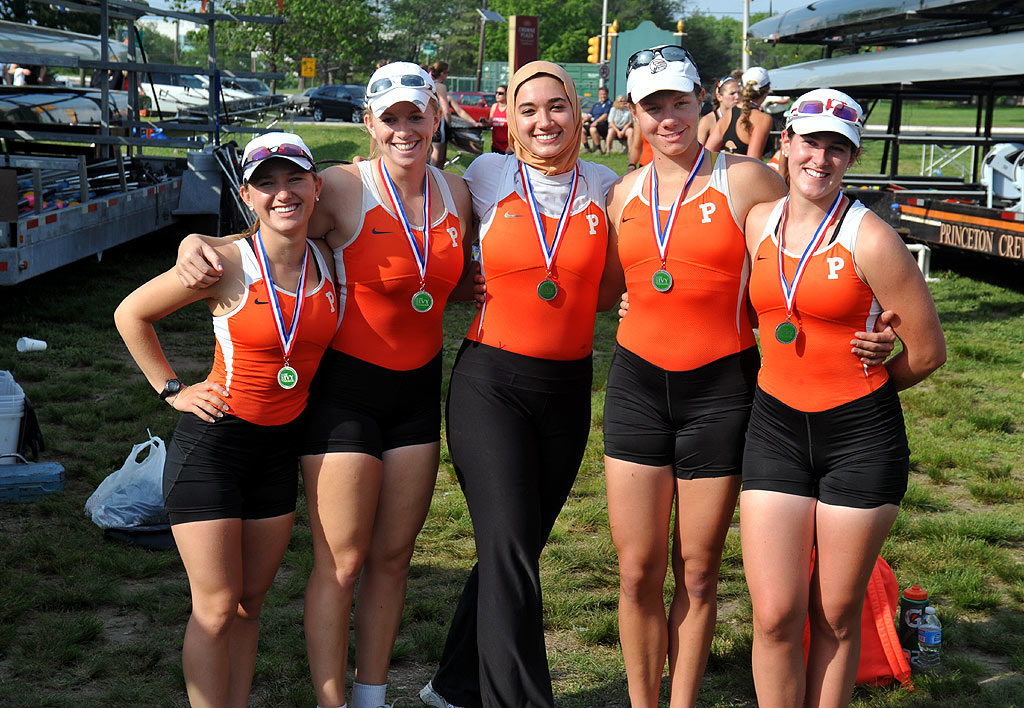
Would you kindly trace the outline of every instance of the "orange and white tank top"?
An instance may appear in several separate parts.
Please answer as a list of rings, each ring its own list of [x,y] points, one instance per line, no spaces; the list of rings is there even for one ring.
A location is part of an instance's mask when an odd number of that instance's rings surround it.
[[[786,319],[785,299],[779,282],[777,227],[781,217],[783,200],[771,212],[756,251],[749,288],[751,301],[758,315],[763,360],[758,382],[763,390],[792,408],[807,412],[827,410],[862,397],[880,388],[889,378],[884,365],[866,367],[851,350],[850,342],[855,331],[871,331],[881,308],[859,270],[854,258],[857,236],[862,220],[869,210],[858,201],[853,203],[839,225],[839,230],[811,256],[795,295],[792,319],[798,330],[796,341],[782,344],[775,336],[776,327]],[[788,282],[792,282],[801,254],[783,250],[783,269]]]
[[[464,264],[463,227],[450,190],[441,171],[428,166],[428,174],[443,198],[444,212],[432,220],[424,289],[433,297],[433,306],[424,313],[412,307],[412,298],[420,289],[420,275],[412,249],[398,217],[393,211],[389,197],[380,193],[373,178],[377,160],[359,162],[362,185],[362,219],[352,238],[334,253],[342,318],[331,348],[384,368],[407,371],[424,366],[436,356],[442,345],[442,315],[447,299],[461,276]],[[422,250],[422,231],[413,228],[413,234]]]
[[[604,206],[607,185],[600,165],[577,160],[580,177],[567,224],[549,278],[557,284],[557,293],[550,301],[540,298],[537,287],[548,278],[545,260],[518,169],[519,161],[513,156],[485,155],[473,162],[502,169],[496,192],[485,197],[474,192],[474,201],[489,205],[477,211],[485,215],[480,227],[480,250],[481,268],[487,284],[486,300],[466,335],[471,340],[532,357],[566,361],[583,358],[591,353],[598,292],[607,248],[607,219]],[[569,195],[571,174],[547,176],[526,166],[535,190],[561,195],[558,208]],[[548,244],[553,243],[559,218],[550,216],[551,207],[542,210],[541,219]],[[475,183],[466,177],[472,191]]]
[[[644,189],[650,182],[650,165],[643,168],[626,200],[618,227],[618,252],[629,297],[629,311],[618,327],[617,340],[623,347],[661,368],[674,371],[691,370],[756,345],[746,305],[746,290],[749,271],[744,235],[732,206],[725,158],[707,151],[704,158],[713,160],[710,178],[700,193],[688,194],[680,206],[666,252],[665,269],[672,275],[672,288],[661,293],[652,285],[652,278],[662,265],[651,217],[649,198],[644,196]],[[667,223],[671,204],[660,210],[662,227]]]
[[[284,389],[278,383],[278,373],[284,364],[284,355],[275,324],[266,283],[263,279],[256,255],[246,239],[235,242],[240,252],[245,291],[245,298],[229,312],[212,317],[215,339],[214,365],[207,379],[225,387],[230,393],[229,404],[233,415],[258,425],[280,425],[294,420],[305,408],[310,385],[322,355],[334,335],[338,322],[338,305],[335,290],[329,279],[326,263],[318,249],[311,244],[306,245],[312,255],[308,268],[316,268],[320,275],[316,286],[306,291],[295,343],[287,363],[297,371],[297,383],[292,389]],[[274,285],[286,326],[290,325],[295,310],[296,294]]]

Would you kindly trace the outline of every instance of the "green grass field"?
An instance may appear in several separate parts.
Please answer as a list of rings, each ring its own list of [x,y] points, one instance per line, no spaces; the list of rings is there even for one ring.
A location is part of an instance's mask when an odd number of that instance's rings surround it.
[[[113,309],[131,289],[171,265],[184,227],[152,235],[0,292],[0,369],[10,370],[35,404],[47,444],[43,459],[60,461],[67,470],[67,490],[29,504],[0,504],[0,705],[12,707],[185,706],[179,647],[190,608],[186,579],[176,553],[148,551],[108,541],[83,513],[84,502],[103,478],[121,465],[132,444],[147,439],[147,428],[169,441],[177,415],[157,400],[127,354],[111,323]],[[859,708],[1005,708],[1024,705],[1024,383],[1024,292],[1018,272],[1003,278],[1016,287],[1005,287],[940,269],[932,289],[948,338],[949,362],[926,382],[902,396],[913,454],[910,489],[883,552],[903,587],[916,582],[931,592],[944,626],[944,671],[915,679],[916,690],[858,687],[853,704]],[[573,708],[627,705],[625,679],[616,636],[617,571],[604,502],[601,431],[603,393],[617,321],[605,313],[596,324],[592,433],[577,483],[542,559],[548,647],[558,706]],[[390,695],[404,708],[420,704],[414,696],[436,666],[453,606],[474,556],[470,519],[443,447],[441,471],[430,512],[413,560],[407,605],[393,663]],[[301,498],[296,527],[287,556],[266,604],[252,706],[314,706],[302,633],[302,597],[312,558],[308,519]],[[727,540],[720,592],[720,615],[699,705],[716,708],[755,706],[750,669],[751,611],[742,572],[737,523]],[[205,306],[195,305],[166,318],[159,326],[164,348],[185,382],[204,378],[212,359],[211,327]],[[357,127],[305,126],[296,125],[319,159],[344,159],[366,150],[365,138]],[[446,310],[445,374],[473,313],[468,304]],[[48,341],[47,351],[18,355],[13,344],[20,335]],[[602,159],[621,172],[626,158],[615,155]]]

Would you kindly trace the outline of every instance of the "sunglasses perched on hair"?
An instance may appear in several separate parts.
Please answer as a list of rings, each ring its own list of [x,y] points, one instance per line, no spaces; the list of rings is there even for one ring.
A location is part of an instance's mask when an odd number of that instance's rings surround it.
[[[373,97],[384,93],[394,88],[402,87],[427,88],[428,85],[426,80],[423,76],[416,74],[410,74],[392,78],[384,77],[370,84],[368,88],[367,95]]]
[[[243,166],[266,159],[273,156],[301,157],[313,162],[312,156],[300,146],[288,143],[284,143],[274,146],[257,148],[250,153]]]
[[[660,56],[666,61],[686,61],[696,65],[689,52],[681,47],[671,45],[658,48],[641,50],[630,56],[627,62],[627,74],[637,68],[649,65],[654,60],[656,56]]]
[[[791,117],[808,116],[829,114],[843,121],[859,125],[861,120],[856,109],[840,101],[829,101],[827,106],[825,102],[818,100],[802,101],[791,110]]]

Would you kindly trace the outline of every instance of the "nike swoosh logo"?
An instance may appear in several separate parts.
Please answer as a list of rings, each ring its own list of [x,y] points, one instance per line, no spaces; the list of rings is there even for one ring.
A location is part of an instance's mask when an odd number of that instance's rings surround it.
[[[623,217],[621,220],[622,223],[624,223],[628,221],[633,220],[638,217]]]
[[[259,305],[265,305],[269,304],[269,301],[261,301],[257,298],[254,298],[254,304]]]
[[[506,211],[504,214],[505,219],[506,218],[518,218],[524,215],[514,214]]]
[[[372,233],[375,234],[385,234],[392,233],[389,231],[383,231],[377,230],[374,226],[372,229]]]
[[[768,256],[758,255],[755,260],[756,261],[768,259]]]

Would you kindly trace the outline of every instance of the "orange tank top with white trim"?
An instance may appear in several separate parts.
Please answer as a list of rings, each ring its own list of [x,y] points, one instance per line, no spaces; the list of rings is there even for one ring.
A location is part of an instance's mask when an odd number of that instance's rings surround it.
[[[811,412],[827,410],[860,398],[880,388],[889,379],[885,365],[866,367],[850,349],[855,331],[872,331],[881,308],[868,285],[863,279],[854,258],[857,236],[862,220],[869,210],[858,201],[852,204],[833,235],[811,255],[795,295],[791,320],[798,328],[797,340],[784,344],[775,337],[775,328],[787,318],[786,305],[778,275],[778,240],[776,233],[782,212],[782,200],[771,212],[755,255],[749,288],[751,301],[757,312],[763,358],[758,384],[767,393],[794,409]],[[792,281],[801,255],[783,249],[783,268],[787,281]]]
[[[662,265],[651,217],[649,198],[643,192],[649,183],[651,166],[645,167],[635,181],[621,214],[618,229],[618,252],[629,296],[629,310],[618,327],[617,340],[622,346],[660,368],[676,371],[691,370],[756,345],[747,309],[746,289],[749,270],[743,231],[732,208],[725,157],[705,151],[705,160],[712,160],[711,177],[698,193],[687,195],[680,206],[666,252],[665,269],[672,275],[672,288],[666,292],[657,291],[651,281]],[[663,229],[667,222],[671,204],[660,210]]]
[[[338,322],[337,298],[322,255],[316,247],[309,245],[310,257],[307,268],[321,273],[317,285],[306,291],[295,343],[288,359],[288,364],[298,372],[295,388],[285,389],[278,384],[278,373],[284,364],[284,352],[274,321],[266,283],[263,279],[256,256],[248,240],[235,241],[241,255],[245,292],[245,298],[230,312],[213,317],[215,340],[214,364],[207,379],[225,387],[230,393],[229,404],[233,415],[257,425],[281,425],[295,419],[305,409],[309,387],[322,355],[334,335]],[[296,294],[274,286],[283,314],[286,328],[291,324],[296,302]]]
[[[432,166],[427,169],[445,207],[442,215],[432,220],[424,289],[433,297],[433,306],[424,313],[412,307],[412,298],[420,289],[420,274],[411,246],[388,197],[380,193],[373,178],[377,160],[359,162],[362,185],[362,220],[353,237],[334,253],[343,318],[331,347],[364,361],[393,370],[412,370],[427,364],[438,354],[442,344],[442,314],[448,298],[461,276],[464,264],[463,229],[451,192],[441,172]],[[422,231],[413,228],[413,234],[422,250]],[[406,216],[417,223],[422,217],[417,218],[406,209]]]
[[[518,170],[518,161],[512,156],[507,156],[489,217],[480,227],[480,247],[481,267],[487,283],[486,300],[470,328],[466,338],[494,347],[533,357],[565,361],[583,358],[591,353],[598,292],[607,249],[607,223],[602,182],[596,165],[579,160],[580,178],[570,216],[551,271],[551,279],[558,285],[554,299],[544,300],[538,294],[538,285],[548,277],[546,264]],[[559,219],[541,214],[547,244],[552,244]],[[544,180],[544,176],[531,170],[530,181]]]

